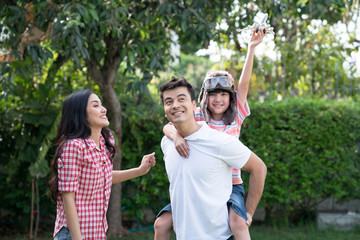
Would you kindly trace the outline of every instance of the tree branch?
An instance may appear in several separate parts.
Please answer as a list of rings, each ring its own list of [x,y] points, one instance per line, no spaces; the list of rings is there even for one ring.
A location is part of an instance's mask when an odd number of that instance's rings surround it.
[[[85,59],[85,63],[88,69],[89,74],[92,76],[96,84],[100,86],[100,88],[102,88],[105,82],[103,76],[101,72],[97,67],[95,62],[94,61],[89,59]]]
[[[117,53],[116,56],[115,54],[111,60],[109,60],[110,65],[108,67],[106,74],[106,83],[111,86],[114,86],[115,80],[117,74],[117,70],[119,65],[120,57]]]
[[[70,57],[68,56],[64,56],[59,54],[56,60],[53,62],[48,71],[48,73],[47,77],[45,81],[46,84],[50,84],[54,79],[56,74],[61,67],[62,66],[67,62]]]

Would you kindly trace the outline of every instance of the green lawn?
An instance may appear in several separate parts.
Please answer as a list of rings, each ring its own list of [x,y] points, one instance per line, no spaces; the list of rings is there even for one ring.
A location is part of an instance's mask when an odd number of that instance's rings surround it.
[[[270,227],[262,226],[252,226],[250,229],[252,240],[355,240],[360,239],[360,228],[354,231],[346,232],[331,230],[322,231],[318,230],[315,226],[308,226],[293,228]],[[149,240],[153,239],[153,232],[147,232],[145,233],[133,233],[130,235],[125,237],[121,237],[122,240]],[[171,240],[176,240],[175,236],[171,236]],[[112,238],[108,240],[116,240],[121,238]]]
[[[310,225],[306,226],[290,228],[285,228],[277,226],[272,227],[260,225],[253,225],[250,229],[252,240],[310,240],[355,240],[360,239],[360,227],[353,231],[337,231],[330,229],[322,231],[317,229],[314,225]],[[126,236],[120,236],[116,238],[111,238],[107,240],[152,240],[154,236],[152,230],[147,232],[133,232]],[[0,238],[6,240],[19,240],[28,239],[28,236],[20,235],[12,236],[1,236]],[[45,233],[47,234],[42,234],[36,239],[41,240],[45,240],[52,239],[52,233]],[[175,236],[171,235],[171,240],[175,240]]]

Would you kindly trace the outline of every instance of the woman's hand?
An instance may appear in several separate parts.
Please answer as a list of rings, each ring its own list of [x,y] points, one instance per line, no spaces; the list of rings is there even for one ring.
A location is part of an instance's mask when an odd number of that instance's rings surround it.
[[[152,154],[144,155],[143,157],[140,166],[138,167],[125,170],[113,170],[113,177],[112,182],[113,184],[125,181],[144,175],[148,173],[151,167],[152,167],[156,164],[155,157],[155,153],[150,153]]]
[[[153,151],[153,153],[146,155],[143,156],[140,166],[138,168],[141,175],[144,175],[148,173],[151,168],[151,167],[155,166],[156,162],[155,158],[155,154]]]

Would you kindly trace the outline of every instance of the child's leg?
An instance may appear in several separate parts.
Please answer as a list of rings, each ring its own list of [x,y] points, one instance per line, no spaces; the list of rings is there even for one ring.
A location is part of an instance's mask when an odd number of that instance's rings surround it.
[[[245,193],[244,189],[242,185],[234,185],[230,199],[228,203],[229,205],[229,222],[230,228],[235,238],[235,240],[248,240],[252,239],[250,237],[249,228],[246,222],[246,217],[247,219],[246,213],[245,202],[244,197],[245,199]]]
[[[248,226],[246,223],[245,219],[237,214],[232,207],[230,207],[229,212],[229,222],[230,228],[235,238],[235,240],[251,240]]]
[[[154,232],[155,230],[154,240],[169,240],[170,238],[170,234],[173,223],[172,218],[172,213],[170,212],[165,212],[159,216],[156,220],[154,224]]]
[[[154,240],[169,240],[170,238],[170,233],[173,226],[171,205],[170,203],[164,207],[158,214],[155,221],[154,226],[154,232],[155,232],[154,236]]]

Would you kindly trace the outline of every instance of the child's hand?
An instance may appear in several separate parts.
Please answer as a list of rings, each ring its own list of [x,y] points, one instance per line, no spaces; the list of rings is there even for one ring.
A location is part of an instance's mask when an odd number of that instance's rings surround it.
[[[266,29],[254,29],[252,33],[251,38],[249,44],[249,48],[254,48],[262,42],[264,37],[266,34]]]
[[[189,147],[184,138],[180,136],[179,136],[174,139],[174,141],[175,147],[177,151],[181,157],[188,158],[189,156]]]
[[[139,167],[139,169],[142,174],[143,175],[147,174],[151,168],[151,167],[155,166],[156,163],[155,158],[155,154],[153,151],[153,153],[146,155],[144,155],[142,159],[141,164]]]

